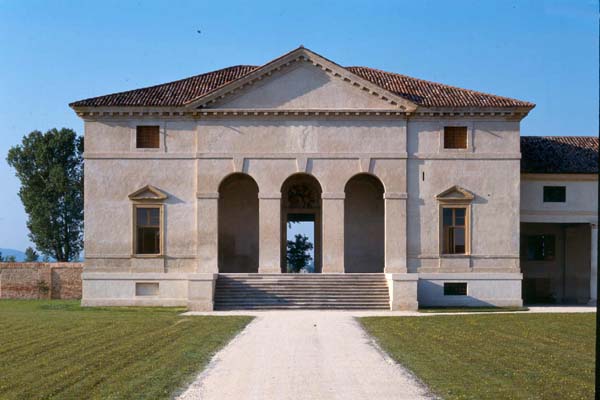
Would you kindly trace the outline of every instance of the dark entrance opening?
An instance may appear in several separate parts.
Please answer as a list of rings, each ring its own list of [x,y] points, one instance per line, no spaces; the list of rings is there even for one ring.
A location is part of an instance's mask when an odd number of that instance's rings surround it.
[[[248,175],[237,173],[226,178],[219,187],[218,214],[218,269],[220,273],[258,273],[259,247],[259,220],[258,187],[255,181]]]
[[[591,251],[591,230],[589,224],[547,223],[521,223],[521,235],[520,264],[523,275],[523,299],[526,304],[587,304],[590,299]]]

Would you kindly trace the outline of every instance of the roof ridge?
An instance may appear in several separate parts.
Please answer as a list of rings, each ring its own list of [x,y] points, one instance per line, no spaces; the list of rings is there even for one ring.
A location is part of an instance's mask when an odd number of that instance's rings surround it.
[[[395,75],[400,77],[414,80],[429,84],[439,85],[448,88],[463,91],[467,91],[472,93],[481,95],[494,97],[494,98],[520,102],[525,103],[531,106],[535,106],[535,103],[505,96],[502,96],[485,92],[464,88],[457,86],[447,84],[407,75],[395,72],[387,71],[376,68],[369,67],[363,66],[347,66],[346,69],[351,68],[361,68],[379,72],[381,73]]]

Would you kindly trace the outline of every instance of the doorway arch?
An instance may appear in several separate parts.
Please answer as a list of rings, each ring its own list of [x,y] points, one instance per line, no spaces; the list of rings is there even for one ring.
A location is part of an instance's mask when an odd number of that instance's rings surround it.
[[[378,178],[370,174],[362,173],[350,178],[345,187],[344,214],[344,269],[346,273],[384,273],[385,255],[385,208],[383,196],[384,192],[384,186]]]
[[[311,175],[303,173],[298,173],[287,178],[282,185],[281,192],[281,272],[287,272],[287,240],[293,239],[288,237],[287,227],[289,222],[313,222],[314,236],[314,272],[320,273],[322,269],[322,250],[321,241],[322,231],[321,227],[322,215],[321,186],[317,179]]]
[[[220,273],[258,273],[259,253],[259,220],[258,185],[249,175],[241,173],[234,173],[223,180],[219,187],[218,214],[218,269]]]

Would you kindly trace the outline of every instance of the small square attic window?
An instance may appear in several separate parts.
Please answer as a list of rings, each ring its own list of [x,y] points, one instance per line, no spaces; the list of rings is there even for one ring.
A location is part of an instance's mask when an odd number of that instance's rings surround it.
[[[444,149],[467,149],[467,127],[461,126],[448,126],[444,128]]]
[[[566,186],[543,186],[543,202],[566,202]]]
[[[136,126],[136,148],[160,148],[160,130],[159,126]]]

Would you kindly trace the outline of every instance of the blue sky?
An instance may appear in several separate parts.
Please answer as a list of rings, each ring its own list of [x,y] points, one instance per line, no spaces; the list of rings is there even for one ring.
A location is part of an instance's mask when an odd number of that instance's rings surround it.
[[[162,1],[34,1],[0,0],[0,231],[0,248],[24,249],[29,244],[23,208],[17,195],[19,184],[5,160],[8,148],[20,142],[22,136],[35,129],[44,130],[54,127],[70,127],[82,134],[83,124],[67,106],[70,101],[165,82],[236,64],[262,64],[302,44],[342,65],[364,65],[458,86],[535,102],[537,106],[522,124],[522,135],[596,135],[598,131],[598,7],[596,1],[369,1]]]

